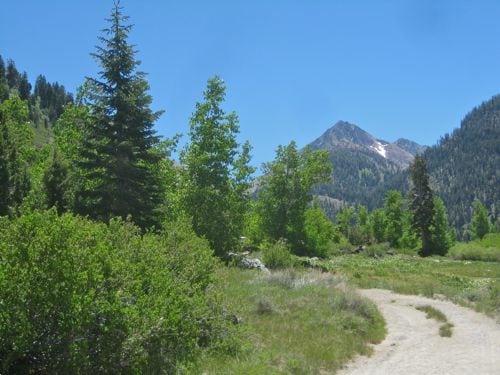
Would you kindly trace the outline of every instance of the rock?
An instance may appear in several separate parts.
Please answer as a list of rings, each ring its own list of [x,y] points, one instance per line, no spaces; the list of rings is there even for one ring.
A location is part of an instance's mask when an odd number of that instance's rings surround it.
[[[256,259],[248,258],[242,255],[235,253],[229,252],[228,256],[231,260],[235,260],[237,265],[242,268],[249,269],[258,269],[264,272],[268,273],[270,272],[264,264],[258,259]]]

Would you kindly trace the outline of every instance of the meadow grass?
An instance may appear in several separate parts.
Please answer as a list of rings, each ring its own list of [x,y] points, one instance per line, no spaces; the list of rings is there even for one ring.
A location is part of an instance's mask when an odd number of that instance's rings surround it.
[[[228,267],[221,270],[219,275],[223,285],[223,295],[228,309],[236,314],[241,320],[240,328],[244,344],[242,350],[234,356],[216,356],[208,354],[200,362],[200,372],[208,374],[332,374],[356,354],[371,354],[370,343],[378,343],[385,337],[385,324],[382,317],[373,303],[359,296],[338,276],[313,270],[299,270],[289,269],[266,274],[253,271]]]
[[[351,283],[361,288],[378,288],[389,289],[399,293],[429,296],[444,295],[454,302],[473,307],[477,310],[500,318],[500,263],[494,262],[468,261],[462,261],[441,257],[434,257],[424,258],[399,254],[376,259],[358,255],[345,255],[322,261],[322,268],[338,274],[345,275]]]

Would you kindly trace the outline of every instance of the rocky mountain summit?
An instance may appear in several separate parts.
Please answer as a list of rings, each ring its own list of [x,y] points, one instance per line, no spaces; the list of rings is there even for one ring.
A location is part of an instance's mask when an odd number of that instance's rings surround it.
[[[314,149],[322,149],[334,152],[343,149],[354,151],[358,151],[368,156],[372,156],[376,160],[382,158],[394,164],[401,169],[407,168],[413,159],[415,154],[424,151],[426,146],[422,146],[412,141],[401,138],[397,141],[392,143],[376,138],[367,132],[355,125],[351,123],[343,121],[339,121],[322,135],[309,145]]]

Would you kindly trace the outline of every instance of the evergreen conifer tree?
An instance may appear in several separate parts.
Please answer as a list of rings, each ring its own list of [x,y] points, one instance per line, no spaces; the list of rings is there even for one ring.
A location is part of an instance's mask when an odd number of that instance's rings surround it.
[[[67,197],[68,187],[68,174],[69,168],[67,164],[61,156],[56,147],[54,147],[49,163],[49,164],[44,172],[43,179],[43,184],[45,192],[47,208],[56,207],[58,213],[62,213],[66,211],[68,207],[68,201]]]
[[[472,232],[475,239],[482,239],[490,230],[490,225],[487,211],[483,204],[477,199],[474,203],[474,213],[472,219]]]
[[[131,215],[134,222],[144,228],[159,224],[156,209],[162,201],[162,187],[159,179],[152,169],[161,157],[153,148],[159,141],[152,126],[161,113],[152,111],[150,107],[153,98],[148,94],[149,86],[144,73],[135,70],[140,63],[135,58],[136,50],[127,41],[132,25],[127,24],[128,17],[123,14],[118,0],[108,21],[110,25],[99,39],[102,44],[93,55],[102,69],[98,78],[88,78],[88,101],[91,109],[92,125],[88,130],[83,144],[80,167],[84,170],[87,182],[79,193],[78,211],[95,219],[106,221],[115,216],[124,217]]]
[[[441,198],[437,197],[434,197],[434,211],[433,220],[431,228],[431,245],[433,254],[441,255],[445,255],[452,244],[448,222],[446,208]]]
[[[6,78],[6,69],[4,61],[1,55],[0,56],[0,103],[5,100],[8,99],[9,95],[9,89]]]
[[[2,119],[2,112],[0,112],[0,216],[4,216],[9,213],[10,193],[10,177],[8,159],[8,148],[9,144],[8,135],[8,131],[7,127],[5,123]]]
[[[409,198],[410,202],[410,209],[412,212],[412,226],[422,239],[422,247],[420,253],[423,256],[428,256],[432,254],[431,241],[431,226],[433,218],[434,209],[433,198],[433,193],[429,184],[429,177],[425,159],[417,154],[410,168],[412,185]]]

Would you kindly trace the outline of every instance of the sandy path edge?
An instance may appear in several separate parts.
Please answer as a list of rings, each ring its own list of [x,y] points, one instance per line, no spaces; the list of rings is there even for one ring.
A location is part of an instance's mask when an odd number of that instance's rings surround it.
[[[374,347],[374,354],[370,357],[358,356],[337,374],[343,375],[374,374],[397,374],[414,375],[423,374],[430,375],[435,374],[444,375],[449,374],[500,375],[500,325],[490,318],[473,310],[456,305],[448,301],[436,300],[419,296],[403,295],[380,289],[365,289],[358,292],[376,303],[386,321],[388,333],[383,342]],[[448,338],[439,336],[440,323],[432,319],[427,319],[425,314],[414,307],[421,305],[430,305],[442,311],[454,326],[452,337]]]

